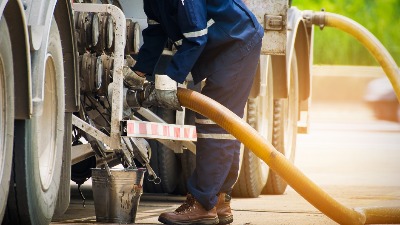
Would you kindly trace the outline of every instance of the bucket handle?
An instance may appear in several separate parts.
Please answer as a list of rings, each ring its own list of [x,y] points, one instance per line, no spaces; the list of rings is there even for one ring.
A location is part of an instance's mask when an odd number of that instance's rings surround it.
[[[145,165],[149,173],[149,175],[147,179],[149,180],[147,181],[154,182],[154,184],[160,184],[161,182],[161,178],[156,175],[158,174],[156,174],[148,163],[145,164]]]

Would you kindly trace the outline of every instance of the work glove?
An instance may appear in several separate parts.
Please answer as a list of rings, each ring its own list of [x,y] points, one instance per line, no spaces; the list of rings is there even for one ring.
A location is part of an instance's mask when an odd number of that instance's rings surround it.
[[[125,84],[131,89],[143,89],[143,85],[146,79],[145,77],[142,77],[137,74],[133,71],[128,66],[124,66],[123,69],[123,75]]]
[[[136,64],[136,60],[131,57],[130,55],[126,55],[125,63],[128,67],[132,67]]]
[[[145,107],[156,106],[168,109],[177,110],[181,111],[183,110],[178,99],[177,94],[177,82],[173,80],[167,75],[155,75],[155,84],[150,93],[148,97],[143,101],[142,106]]]

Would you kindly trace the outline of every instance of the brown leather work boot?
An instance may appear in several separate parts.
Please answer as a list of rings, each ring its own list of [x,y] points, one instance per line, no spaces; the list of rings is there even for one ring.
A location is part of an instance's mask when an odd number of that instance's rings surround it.
[[[217,214],[219,219],[219,223],[220,225],[229,224],[233,222],[233,215],[231,211],[230,203],[231,199],[231,196],[225,193],[220,193],[218,197],[218,201],[216,207]]]
[[[218,218],[216,210],[216,207],[208,211],[204,209],[202,205],[189,193],[185,202],[173,212],[169,212],[163,213],[159,216],[158,220],[164,224],[175,225],[185,225],[189,224],[204,225],[214,225],[219,223]]]

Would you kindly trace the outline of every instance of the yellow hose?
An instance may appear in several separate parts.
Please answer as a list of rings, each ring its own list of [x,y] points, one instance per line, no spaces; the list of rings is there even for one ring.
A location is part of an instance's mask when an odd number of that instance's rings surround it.
[[[309,179],[266,140],[255,130],[235,114],[217,102],[197,92],[186,89],[179,88],[177,94],[181,105],[191,109],[209,118],[234,136],[256,155],[266,163],[276,172],[295,190],[309,202],[319,210],[333,220],[340,224],[347,224],[351,225],[364,224],[368,221],[372,221],[378,223],[400,223],[400,208],[375,208],[351,209],[339,203],[325,192]]]
[[[355,38],[368,49],[381,66],[389,79],[393,87],[397,97],[397,98],[400,103],[400,70],[396,63],[392,57],[386,49],[376,37],[370,32],[365,28],[356,22],[346,17],[337,14],[325,12],[316,12],[314,15],[323,19],[316,20],[315,21],[324,23],[318,25],[322,25],[336,28],[345,32],[351,35]]]
[[[365,215],[366,215],[366,220],[365,224],[399,224],[400,222],[400,207],[370,207],[366,208],[358,208],[354,209]]]

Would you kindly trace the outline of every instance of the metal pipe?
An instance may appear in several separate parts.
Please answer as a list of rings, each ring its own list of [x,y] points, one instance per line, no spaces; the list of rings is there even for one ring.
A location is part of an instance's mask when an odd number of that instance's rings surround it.
[[[400,208],[372,208],[352,209],[345,206],[335,200],[308,178],[298,169],[283,155],[274,148],[271,143],[264,138],[248,124],[231,111],[215,101],[197,92],[186,89],[178,88],[178,98],[182,106],[186,107],[199,113],[209,118],[234,136],[256,155],[265,162],[276,172],[295,190],[309,202],[319,210],[333,220],[340,224],[347,224],[351,225],[364,224],[367,222],[392,223],[400,223]]]
[[[358,23],[346,17],[337,14],[325,12],[320,12],[304,11],[303,16],[306,20],[308,22],[312,24],[318,25],[322,28],[325,26],[332,27],[336,28],[345,32],[351,35],[355,38],[368,49],[384,70],[392,85],[396,94],[398,100],[400,103],[400,70],[396,63],[390,54],[387,50],[375,36],[364,27]]]

